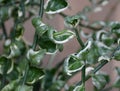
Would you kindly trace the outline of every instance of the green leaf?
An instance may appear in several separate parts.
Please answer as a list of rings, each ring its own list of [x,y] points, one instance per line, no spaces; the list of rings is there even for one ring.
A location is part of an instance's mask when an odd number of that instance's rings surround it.
[[[30,67],[30,69],[29,69],[26,81],[27,84],[33,84],[37,81],[43,78],[44,76],[44,74],[43,69],[36,68],[34,67]]]
[[[3,74],[5,72],[8,74],[13,70],[14,64],[13,60],[9,59],[8,58],[4,56],[0,56],[0,74]]]
[[[24,85],[20,85],[16,87],[15,91],[34,91],[32,89],[34,88],[31,86]]]
[[[1,91],[16,91],[15,88],[17,87],[20,80],[21,79],[17,79],[17,80],[12,81],[4,87]]]
[[[65,30],[57,32],[56,32],[52,30],[50,31],[49,32],[49,36],[51,40],[58,44],[62,44],[67,42],[68,41],[72,38],[73,38],[75,34],[71,31],[69,30]]]
[[[67,9],[68,8],[68,4],[66,0],[48,0],[45,5],[45,7],[46,13],[51,14],[59,13]]]
[[[23,25],[22,24],[18,24],[16,28],[15,37],[16,39],[20,39],[23,35],[24,31],[25,31]]]
[[[49,26],[46,25],[42,22],[40,17],[35,17],[32,19],[32,23],[34,26],[38,35],[41,36],[48,30],[49,30]]]
[[[75,91],[85,91],[85,87],[82,85],[78,86],[77,86],[72,90]]]
[[[57,44],[56,44],[50,39],[49,38],[47,31],[46,33],[44,33],[40,38],[39,36],[39,40],[38,42],[39,46],[43,49],[46,49],[48,55],[49,54],[53,54],[57,52],[58,51]]]
[[[114,81],[113,87],[120,88],[120,77],[118,77],[115,82]]]
[[[27,53],[27,57],[31,64],[35,66],[38,66],[43,58],[46,52],[46,50],[45,49],[41,49],[37,51],[32,50],[34,49],[29,49]]]
[[[99,90],[102,90],[105,86],[105,85],[109,83],[109,76],[107,74],[103,73],[99,73],[101,72],[97,73],[96,74],[92,76],[92,82],[95,87]]]
[[[118,22],[113,22],[111,23],[110,24],[111,28],[111,32],[114,33],[119,37],[120,37],[120,23]]]
[[[80,13],[80,14],[75,15],[71,16],[67,16],[65,19],[65,24],[67,27],[71,27],[71,28],[78,25],[81,19],[82,20],[86,20],[88,18],[86,16]]]
[[[0,10],[0,23],[3,22],[9,18],[9,13],[8,12],[9,8],[7,7],[1,7]]]
[[[75,54],[71,54],[73,55],[68,56],[65,61],[64,64],[64,69],[68,76],[69,75],[73,75],[70,73],[76,72],[82,69],[84,65],[81,59],[80,61],[79,59]]]
[[[113,58],[118,61],[120,61],[120,49],[116,50],[118,51],[115,51]]]

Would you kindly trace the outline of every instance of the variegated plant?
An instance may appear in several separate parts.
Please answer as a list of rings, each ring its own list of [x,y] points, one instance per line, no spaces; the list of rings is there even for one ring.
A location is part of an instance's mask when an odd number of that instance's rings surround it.
[[[74,15],[70,16],[63,13],[64,10],[69,9],[70,5],[68,0],[27,0],[0,0],[0,27],[3,33],[0,36],[0,41],[4,41],[3,46],[4,50],[0,55],[0,91],[64,91],[86,91],[85,84],[89,78],[92,78],[92,82],[95,89],[91,91],[108,91],[114,88],[120,88],[120,67],[115,68],[118,74],[118,76],[115,81],[109,88],[105,87],[110,81],[109,75],[102,71],[98,71],[110,61],[114,60],[119,61],[120,59],[120,22],[112,21],[108,22],[102,21],[96,21],[90,24],[88,17],[87,17],[89,12],[99,12],[103,8],[102,6],[106,5],[110,0],[88,0],[91,2],[91,6],[87,6],[81,11]],[[59,63],[53,68],[49,69],[49,67],[43,68],[41,64],[46,55],[51,55],[53,58],[58,51],[60,52],[65,49],[63,44],[68,42],[71,38],[76,38],[81,47],[78,51],[67,56],[63,61]],[[59,14],[64,20],[65,29],[58,31],[53,27],[49,25],[44,23],[43,19],[43,14],[49,16],[53,16]],[[24,22],[32,17],[32,23],[35,30],[34,38],[32,44],[27,43],[24,39],[23,36],[25,30],[24,26]],[[81,80],[77,82],[72,85],[68,85],[68,81],[79,72],[81,72]],[[5,24],[6,20],[13,18],[14,24],[11,30],[9,35],[7,31]],[[83,31],[83,27],[87,29],[92,30],[88,35]],[[82,37],[86,39],[86,41],[82,41]]]

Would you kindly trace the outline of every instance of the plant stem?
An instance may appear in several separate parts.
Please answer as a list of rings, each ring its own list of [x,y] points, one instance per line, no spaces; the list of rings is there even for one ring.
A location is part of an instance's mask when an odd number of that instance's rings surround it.
[[[24,77],[22,83],[23,86],[25,84],[28,73],[29,69],[29,65],[26,64],[25,72]]]
[[[41,19],[42,19],[44,11],[44,0],[40,0],[40,4],[39,15]],[[32,47],[35,51],[35,49],[37,45],[38,37],[37,32],[35,32],[33,43]]]
[[[8,37],[5,26],[4,22],[1,23],[1,24],[3,32],[5,39],[9,38]]]
[[[84,65],[82,69],[82,74],[81,74],[83,86],[84,86],[84,91],[85,89],[85,75],[86,65],[86,61],[84,61]],[[85,49],[85,46],[79,35],[79,33],[77,29],[75,28],[74,28],[77,39],[79,43],[83,50],[84,47]]]
[[[82,48],[82,50],[85,46],[79,35],[79,33],[77,29],[75,27],[74,29],[76,36],[77,39],[79,43]]]
[[[94,74],[98,71],[109,62],[107,60],[103,60],[102,64],[101,62],[97,67],[94,68],[96,69],[91,72]],[[111,58],[113,57],[115,52],[120,49],[120,45],[118,45],[111,55],[110,59]],[[92,77],[89,75],[85,77],[85,81],[86,81]],[[77,85],[81,85],[82,83],[82,81],[81,81],[76,84]]]
[[[44,9],[44,0],[40,0],[40,4],[39,15],[41,19],[43,17]]]

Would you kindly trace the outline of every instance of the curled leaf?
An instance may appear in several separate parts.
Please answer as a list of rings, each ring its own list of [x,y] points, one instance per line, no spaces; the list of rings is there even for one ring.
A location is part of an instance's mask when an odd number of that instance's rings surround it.
[[[48,0],[45,5],[46,6],[44,6],[47,14],[52,14],[59,13],[67,9],[68,8],[68,4],[66,0]]]
[[[68,76],[69,75],[73,75],[70,73],[76,72],[82,69],[84,65],[84,63],[80,60],[78,59],[76,55],[72,54],[73,55],[68,56],[65,61],[64,64],[64,69]]]
[[[51,40],[58,44],[62,44],[67,42],[68,41],[72,38],[73,38],[75,34],[71,31],[69,30],[65,30],[57,32],[56,32],[52,30],[50,31],[49,32],[49,36]]]
[[[44,76],[44,74],[43,69],[36,68],[34,67],[30,67],[30,69],[29,69],[26,81],[27,84],[33,84],[37,81],[43,78]]]
[[[33,49],[29,49],[27,53],[27,58],[29,59],[31,64],[34,65],[39,65],[44,56],[46,52],[46,50],[45,49],[41,49],[38,51],[34,51]]]
[[[14,64],[13,60],[9,59],[8,58],[4,56],[0,56],[0,74],[3,74],[5,72],[8,74],[13,70]]]

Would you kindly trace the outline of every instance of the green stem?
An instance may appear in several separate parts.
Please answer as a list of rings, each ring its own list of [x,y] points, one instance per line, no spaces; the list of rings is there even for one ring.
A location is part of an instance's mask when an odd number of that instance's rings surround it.
[[[24,0],[21,0],[20,5],[23,15],[22,17],[24,20],[25,16],[25,9]]]
[[[85,46],[79,35],[79,33],[77,29],[75,28],[74,28],[76,36],[77,39],[79,43],[82,48],[82,50]]]
[[[97,67],[94,68],[96,69],[91,72],[94,74],[98,71],[109,62],[107,60],[103,60],[102,64],[101,62]],[[120,49],[120,45],[118,45],[111,55],[112,56],[110,57],[111,59],[114,55],[116,51]],[[85,81],[86,81],[92,77],[89,75],[85,77]],[[82,83],[82,81],[81,81],[76,84],[77,85],[81,85]]]
[[[40,4],[39,15],[42,19],[43,16],[44,10],[44,0],[40,0]]]
[[[28,73],[29,69],[29,65],[27,65],[28,63],[26,65],[24,77],[22,83],[23,86],[25,84]]]
[[[6,25],[2,22],[1,24],[3,32],[5,39],[9,38],[8,37],[5,26]]]
[[[78,30],[75,28],[74,28],[77,39],[79,43],[83,50],[84,47],[85,49],[85,46],[81,38],[80,38]],[[82,69],[82,74],[81,74],[83,86],[85,87],[85,75],[86,65],[86,61],[84,61],[84,65],[85,64],[83,68]],[[85,88],[84,89],[85,91]]]
[[[40,4],[39,15],[41,19],[42,19],[44,11],[44,0],[40,0]],[[35,32],[33,43],[32,47],[35,51],[35,49],[37,45],[38,37],[37,32]]]
[[[35,32],[33,43],[32,47],[33,49],[34,51],[37,45],[38,37],[37,32]]]

